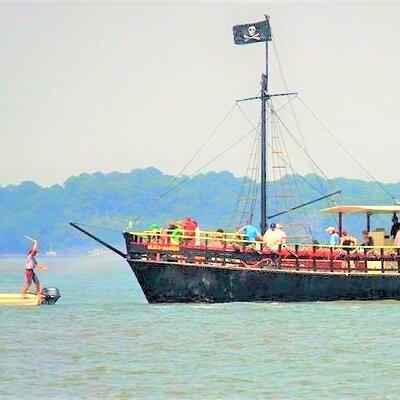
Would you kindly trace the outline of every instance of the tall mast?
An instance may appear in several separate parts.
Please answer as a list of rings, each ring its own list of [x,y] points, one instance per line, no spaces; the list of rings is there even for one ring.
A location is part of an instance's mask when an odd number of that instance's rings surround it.
[[[261,81],[261,94],[260,98],[261,100],[261,169],[260,167],[261,175],[261,216],[260,225],[261,233],[264,234],[267,228],[268,221],[267,218],[267,122],[267,108],[269,96],[268,95],[268,39],[265,43],[265,74],[262,74]],[[267,21],[268,19],[267,15],[266,17]]]
[[[260,221],[260,231],[264,234],[268,226],[268,219],[286,213],[286,211],[268,217],[267,175],[267,169],[268,121],[268,103],[270,98],[278,96],[288,96],[297,95],[297,92],[269,94],[268,89],[268,41],[272,40],[271,30],[269,20],[269,16],[265,14],[265,21],[258,22],[250,24],[238,25],[233,26],[233,32],[235,44],[243,45],[253,43],[265,42],[265,72],[261,77],[261,92],[260,96],[244,98],[236,101],[237,102],[259,99],[261,100],[261,154],[260,181],[261,179],[261,198]],[[296,209],[312,203],[307,202],[293,209]],[[335,194],[334,193],[327,196]]]
[[[265,233],[268,225],[267,202],[267,123],[268,125],[267,116],[268,100],[273,96],[287,95],[287,93],[277,94],[268,94],[268,41],[272,40],[269,20],[269,16],[265,15],[265,21],[248,24],[233,26],[234,44],[244,45],[245,44],[265,42],[265,73],[261,77],[261,96],[251,97],[239,100],[237,102],[259,99],[261,100],[261,166],[260,170],[261,176],[261,213],[260,228],[262,233]]]

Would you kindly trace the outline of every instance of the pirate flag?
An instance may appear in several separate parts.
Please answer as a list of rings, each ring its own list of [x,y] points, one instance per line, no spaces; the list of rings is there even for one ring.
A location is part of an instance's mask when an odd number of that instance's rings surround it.
[[[267,20],[250,24],[238,25],[233,26],[234,43],[240,45],[254,43],[269,41],[271,40],[271,32],[268,18]]]

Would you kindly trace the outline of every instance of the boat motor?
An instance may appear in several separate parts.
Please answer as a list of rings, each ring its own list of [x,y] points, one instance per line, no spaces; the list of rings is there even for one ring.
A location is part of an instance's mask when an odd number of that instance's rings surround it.
[[[58,288],[54,287],[51,287],[47,288],[43,288],[41,293],[43,297],[43,304],[54,304],[60,297],[60,293]]]

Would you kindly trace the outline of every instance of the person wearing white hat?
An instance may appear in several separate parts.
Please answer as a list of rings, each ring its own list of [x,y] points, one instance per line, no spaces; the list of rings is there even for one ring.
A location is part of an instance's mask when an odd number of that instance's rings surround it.
[[[286,240],[286,234],[282,229],[283,226],[280,224],[271,223],[269,228],[264,235],[263,240],[264,238],[264,243],[273,251],[277,251],[279,248],[279,246],[285,244]]]
[[[338,233],[336,233],[335,228],[331,226],[327,228],[326,231],[330,236],[329,242],[328,244],[332,246],[338,246],[340,243],[340,238]]]

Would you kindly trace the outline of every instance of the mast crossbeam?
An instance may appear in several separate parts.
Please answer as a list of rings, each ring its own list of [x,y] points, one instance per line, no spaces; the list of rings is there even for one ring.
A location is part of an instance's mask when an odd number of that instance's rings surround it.
[[[274,94],[264,93],[265,97],[268,99],[272,97],[285,96],[297,96],[298,94],[298,92],[289,92],[287,93],[278,93]],[[250,97],[236,100],[235,102],[237,103],[245,101],[256,100],[262,99],[262,96],[252,96],[254,97]]]

